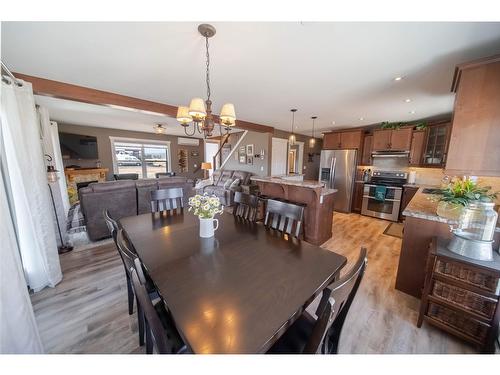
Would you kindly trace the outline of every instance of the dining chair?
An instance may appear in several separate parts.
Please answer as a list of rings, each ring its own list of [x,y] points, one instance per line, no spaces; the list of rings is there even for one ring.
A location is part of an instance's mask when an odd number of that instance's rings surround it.
[[[355,264],[344,276],[330,284],[323,292],[316,313],[317,319],[313,318],[309,313],[305,312],[295,321],[270,349],[267,353],[276,354],[337,354],[339,341],[342,329],[350,307],[363,277],[367,262],[367,250],[362,247],[359,256]]]
[[[186,347],[177,330],[171,316],[167,313],[162,299],[154,305],[148,296],[146,287],[139,276],[135,267],[131,267],[130,271],[132,282],[135,292],[137,298],[137,302],[143,312],[145,325],[146,337],[146,354],[153,354],[153,348],[154,346],[159,354],[172,354],[184,352]]]
[[[111,216],[108,210],[104,208],[103,215],[109,231],[113,239],[119,255],[122,261],[124,267],[126,278],[127,287],[128,303],[128,307],[129,315],[133,315],[134,294],[129,275],[128,268],[121,251],[118,246],[117,239],[118,232],[119,228],[117,222]]]
[[[264,224],[266,227],[275,229],[293,236],[299,238],[301,235],[302,224],[304,211],[304,206],[302,206],[272,199],[267,199],[266,210]]]
[[[173,211],[184,207],[183,198],[183,188],[168,188],[166,189],[155,190],[151,191],[151,208],[152,212]]]
[[[125,173],[123,174],[114,174],[114,179],[117,180],[138,180],[139,176],[137,173]]]
[[[132,251],[130,249],[125,238],[123,230],[119,229],[117,233],[117,246],[124,264],[127,277],[128,280],[131,280],[131,273],[130,272],[132,268],[135,270],[142,284],[146,287],[148,298],[152,301],[156,301],[159,299],[159,295],[156,289],[150,280],[145,274],[140,260],[136,254]],[[145,324],[145,320],[141,305],[137,302],[137,312],[138,320],[139,342],[140,346],[144,345]],[[134,289],[131,281],[132,298],[132,302],[134,297],[137,300],[137,296]],[[130,300],[129,298],[129,315],[130,313]]]
[[[256,219],[258,210],[258,205],[259,201],[257,196],[248,194],[241,192],[235,192],[234,199],[233,215],[255,223]]]

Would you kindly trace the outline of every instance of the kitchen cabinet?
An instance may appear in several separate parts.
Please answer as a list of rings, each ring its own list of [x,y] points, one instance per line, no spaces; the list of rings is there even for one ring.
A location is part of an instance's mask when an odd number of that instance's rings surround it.
[[[418,187],[408,186],[404,186],[401,200],[400,213],[399,219],[403,221],[404,217],[402,213],[406,207],[410,202],[418,190]]]
[[[479,60],[457,66],[451,90],[456,93],[452,127],[448,153],[444,173],[452,175],[462,175],[466,174],[482,176],[500,176],[500,54],[492,57]]]
[[[323,149],[361,149],[362,130],[356,130],[354,131],[347,131],[327,133],[324,135],[323,144]]]
[[[373,136],[373,151],[376,151],[387,150],[390,148],[391,136],[392,130],[375,130]]]
[[[355,182],[354,193],[353,199],[352,210],[354,212],[360,213],[362,208],[362,203],[364,187],[364,183],[362,182]]]
[[[365,135],[365,136],[363,144],[362,157],[361,164],[364,165],[372,165],[372,156],[371,158],[373,139],[373,135]]]
[[[326,149],[340,149],[341,143],[341,133],[339,132],[335,132],[331,133],[326,133],[324,134],[323,143],[323,148]]]
[[[445,165],[448,145],[450,127],[450,123],[440,124],[428,126],[425,146],[421,166],[428,166],[441,167]]]
[[[412,138],[411,146],[410,150],[409,163],[410,166],[419,166],[422,161],[422,157],[424,149],[424,145],[426,137],[426,131],[413,131]]]
[[[412,127],[404,127],[399,129],[378,129],[374,131],[373,140],[373,150],[376,151],[392,150],[395,151],[410,151],[411,142],[412,138]]]
[[[405,127],[398,129],[392,130],[391,136],[390,147],[391,150],[401,150],[410,151],[410,149],[412,138],[413,129],[410,127]]]

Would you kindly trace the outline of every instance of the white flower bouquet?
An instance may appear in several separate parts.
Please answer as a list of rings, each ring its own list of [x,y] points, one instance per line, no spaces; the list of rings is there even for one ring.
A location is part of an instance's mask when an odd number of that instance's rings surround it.
[[[189,206],[189,211],[200,218],[205,219],[209,219],[213,218],[217,214],[223,212],[223,208],[218,197],[214,195],[210,196],[206,193],[202,195],[198,194],[192,197],[190,197],[188,202]]]

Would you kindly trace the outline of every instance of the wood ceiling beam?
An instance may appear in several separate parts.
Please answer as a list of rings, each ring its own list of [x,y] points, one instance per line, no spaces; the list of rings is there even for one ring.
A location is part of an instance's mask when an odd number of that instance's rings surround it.
[[[163,114],[167,116],[175,118],[177,113],[177,106],[150,101],[90,88],[29,75],[13,72],[15,77],[31,83],[33,88],[33,93],[37,95],[45,96],[97,105],[112,107],[122,107]],[[268,126],[254,123],[242,120],[236,120],[236,127],[243,130],[249,130],[259,132],[273,132],[275,128]],[[213,117],[218,121],[218,116]]]

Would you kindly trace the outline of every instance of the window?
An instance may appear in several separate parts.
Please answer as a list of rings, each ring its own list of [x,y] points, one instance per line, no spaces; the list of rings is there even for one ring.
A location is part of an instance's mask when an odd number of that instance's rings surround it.
[[[113,158],[114,174],[133,173],[137,173],[140,178],[155,178],[157,173],[171,172],[170,149],[170,142],[164,142],[148,140],[120,138],[110,136]]]

